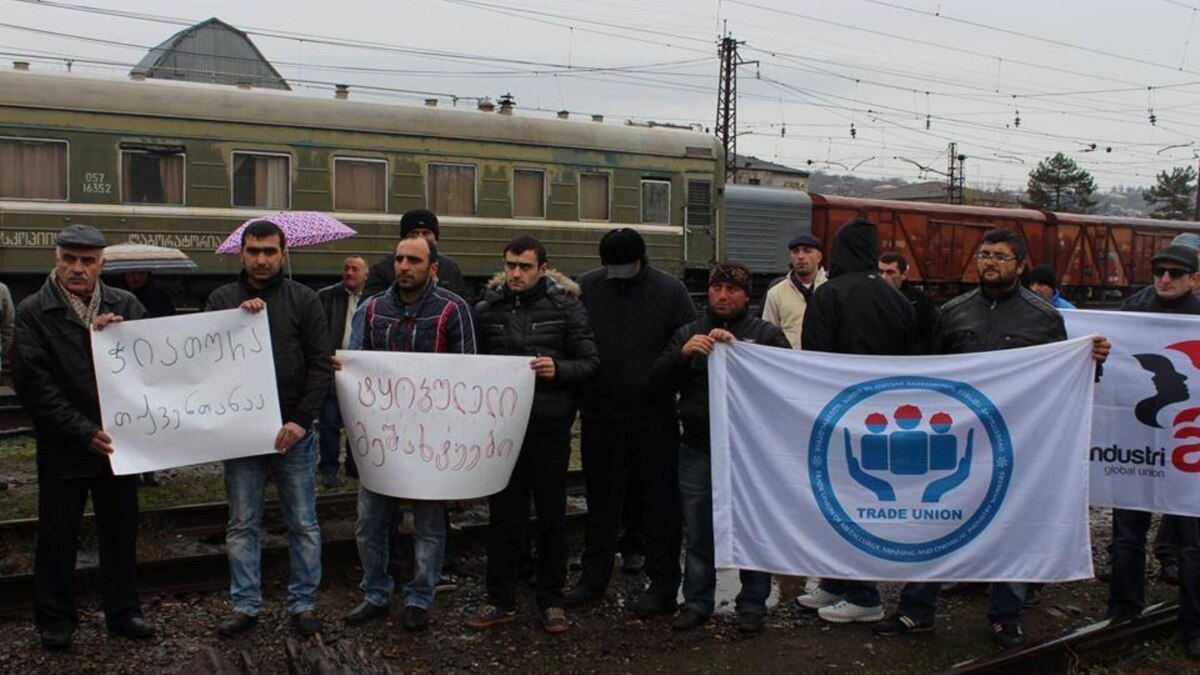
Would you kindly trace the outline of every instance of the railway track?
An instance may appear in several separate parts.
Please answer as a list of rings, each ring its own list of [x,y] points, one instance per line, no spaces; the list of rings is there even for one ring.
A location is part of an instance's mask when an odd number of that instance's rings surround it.
[[[1133,620],[1114,623],[1107,620],[1079,628],[1056,638],[1018,650],[1003,653],[993,657],[973,660],[955,666],[940,675],[1051,675],[1088,672],[1091,666],[1107,662],[1116,673],[1134,669],[1148,658],[1147,642],[1176,632],[1178,605],[1161,603],[1146,608],[1144,612]]]
[[[228,562],[224,552],[138,562],[139,588],[143,594],[172,594],[221,590],[228,587]],[[207,503],[145,510],[139,515],[145,532],[147,525],[156,531],[197,538],[224,533],[228,511],[226,502]],[[29,612],[32,607],[32,574],[0,575],[0,617]],[[339,519],[352,520],[355,515],[357,492],[351,491],[318,495],[318,520],[327,523]],[[333,573],[357,564],[357,550],[354,538],[336,538],[323,540],[323,558],[326,569]],[[82,567],[75,571],[76,596],[81,599],[99,596],[99,567]],[[36,527],[37,519],[0,521],[0,536],[11,543],[23,537],[32,542]],[[288,559],[286,543],[262,548],[262,563],[264,570],[286,570]],[[263,531],[283,526],[278,500],[270,500],[264,509]],[[481,541],[487,525],[472,523],[455,529],[453,536],[471,541]],[[581,471],[568,471],[568,495],[583,495],[583,476]],[[568,513],[568,525],[581,523],[585,511]],[[85,525],[93,516],[86,515]]]

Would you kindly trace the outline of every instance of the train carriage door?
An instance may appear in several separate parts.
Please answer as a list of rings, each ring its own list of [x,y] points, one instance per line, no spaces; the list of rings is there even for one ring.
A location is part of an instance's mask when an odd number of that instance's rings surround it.
[[[712,184],[711,180],[688,179],[684,218],[683,245],[683,267],[706,267],[717,259],[720,248],[717,238],[717,230],[714,226],[714,216],[712,202]]]

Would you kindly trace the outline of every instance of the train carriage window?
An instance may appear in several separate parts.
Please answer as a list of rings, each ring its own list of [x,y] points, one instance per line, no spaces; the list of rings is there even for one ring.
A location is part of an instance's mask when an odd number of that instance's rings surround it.
[[[131,150],[122,150],[122,198],[125,203],[184,204],[184,175],[185,157],[182,153],[171,151]]]
[[[335,158],[334,163],[335,182],[334,187],[334,209],[340,211],[373,212],[387,212],[387,161],[360,159]]]
[[[285,209],[290,207],[290,157],[285,155],[233,152],[233,206],[239,206],[278,209]]]
[[[670,224],[670,216],[671,212],[670,203],[670,182],[666,180],[654,179],[643,179],[641,183],[641,199],[642,223],[655,224]]]
[[[467,216],[476,214],[476,168],[472,165],[439,164],[428,163],[428,207],[439,215],[452,215]]]
[[[25,139],[19,138],[0,138],[0,199],[68,200],[68,145],[66,141]]]
[[[584,173],[580,175],[579,194],[579,213],[580,220],[591,220],[606,221],[610,219],[609,206],[609,178],[608,174],[590,173]]]
[[[513,169],[513,217],[545,218],[545,172],[540,170],[526,169]]]

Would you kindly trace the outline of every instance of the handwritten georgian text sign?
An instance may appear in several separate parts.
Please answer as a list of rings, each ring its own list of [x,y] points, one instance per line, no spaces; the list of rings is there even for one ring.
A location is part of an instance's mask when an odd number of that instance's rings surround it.
[[[92,333],[92,349],[104,428],[113,438],[114,452],[110,457],[114,474],[124,475],[273,452],[274,439],[281,425],[271,344],[266,311],[254,314],[239,309],[117,323]]]
[[[525,435],[534,389],[534,375],[527,357],[356,351],[338,351],[344,369],[335,374],[335,384],[349,444],[364,488],[380,494],[413,499],[472,499],[500,492],[507,484]]]

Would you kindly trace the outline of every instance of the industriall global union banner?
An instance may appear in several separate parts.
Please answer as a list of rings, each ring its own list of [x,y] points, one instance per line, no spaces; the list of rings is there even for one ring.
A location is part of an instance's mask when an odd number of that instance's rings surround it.
[[[1125,312],[1069,310],[1063,312],[1069,336],[1102,332],[1113,345],[1096,390],[1090,448],[1091,504],[1193,516],[1200,515],[1200,317],[1179,315]]]
[[[717,566],[811,576],[869,580],[1062,581],[1092,577],[1087,495],[1088,450],[1094,370],[1090,337],[1050,345],[966,355],[901,358],[790,351],[745,344],[719,347],[709,361],[715,551]]]

